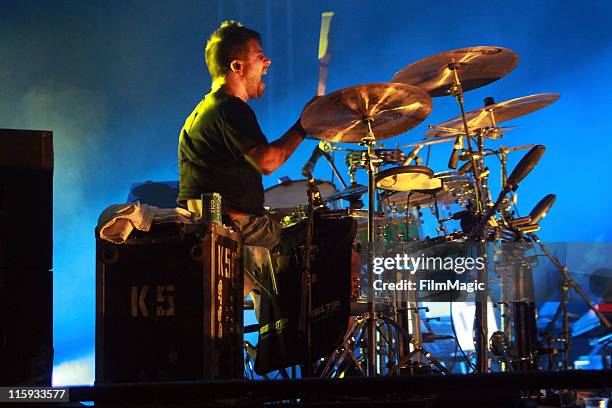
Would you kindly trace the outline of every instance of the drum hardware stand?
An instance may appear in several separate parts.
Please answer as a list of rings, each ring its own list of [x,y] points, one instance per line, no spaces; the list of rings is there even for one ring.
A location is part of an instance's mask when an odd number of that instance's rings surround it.
[[[374,148],[376,141],[372,127],[373,118],[367,117],[362,120],[367,126],[367,135],[361,139],[360,145],[367,148],[365,163],[368,175],[368,228],[367,241],[368,247],[366,252],[368,285],[372,287],[369,289],[368,306],[368,312],[363,324],[367,326],[367,368],[366,372],[368,376],[375,376],[377,373],[377,342],[376,338],[378,333],[385,336],[377,326],[378,319],[375,306],[373,289],[372,284],[374,280],[374,274],[372,266],[374,256],[375,230],[374,218],[376,210],[376,183],[375,178],[377,169],[382,160],[377,156]],[[363,325],[359,325],[355,330],[359,330],[363,329]]]
[[[468,148],[467,151],[468,158],[471,163],[475,184],[475,211],[476,215],[484,214],[487,204],[483,192],[480,168],[473,150],[469,128],[464,108],[464,100],[462,84],[459,77],[458,70],[459,66],[451,62],[447,68],[453,72],[453,85],[449,91],[456,99],[459,105]],[[487,273],[484,267],[484,272],[479,270],[478,279],[487,285],[487,290],[477,292],[475,307],[476,344],[477,358],[477,372],[484,373],[488,371],[487,356],[488,352],[487,343],[487,325],[488,312],[487,308],[488,296],[488,286],[486,282]],[[463,133],[460,132],[456,138],[454,149],[459,149],[462,145],[462,141]],[[482,243],[479,243],[477,256],[483,255]],[[480,234],[484,237],[485,223],[481,223],[480,228]],[[479,159],[483,160],[482,153]]]
[[[330,378],[334,371],[343,373],[352,365],[358,370],[360,374],[366,376],[367,374],[355,352],[363,341],[363,334],[367,332],[367,326],[370,321],[382,321],[390,327],[394,328],[400,336],[413,346],[413,350],[406,356],[400,357],[397,350],[393,347],[389,336],[382,331],[382,327],[378,324],[375,328],[376,332],[381,336],[383,341],[390,347],[389,353],[399,358],[398,364],[391,365],[387,375],[392,375],[396,374],[397,370],[411,361],[415,355],[421,355],[442,372],[448,374],[448,370],[416,340],[414,336],[409,333],[394,320],[386,316],[382,312],[377,312],[372,320],[368,313],[363,314],[354,322],[352,327],[345,335],[341,346],[333,352],[326,364],[321,373],[321,378]],[[415,312],[423,308],[405,308]]]
[[[393,375],[402,366],[410,362],[413,357],[418,354],[422,354],[428,361],[439,369],[442,373],[448,373],[447,369],[421,345],[421,343],[416,341],[415,338],[393,320],[381,314],[380,318],[388,324],[395,327],[398,332],[414,347],[414,350],[409,354],[405,356],[394,366],[389,371],[388,375]],[[411,310],[416,308],[407,308]],[[418,309],[414,311],[418,313]]]
[[[440,226],[435,229],[438,231],[438,236],[442,236],[446,235],[446,227],[442,218],[440,218],[439,205],[438,207],[437,194],[438,192],[443,190],[443,186],[442,185],[439,189],[433,190],[430,192],[433,198],[434,202],[435,215],[439,225]]]
[[[512,333],[513,329],[512,324],[512,310],[508,301],[502,301],[500,302],[495,302],[493,306],[499,306],[501,315],[500,322],[500,328],[505,338],[510,339],[512,338]],[[501,275],[502,295],[502,299],[511,299],[511,293],[509,281],[507,277],[507,266],[504,264],[500,274]],[[503,362],[501,367],[506,371]]]
[[[362,138],[360,145],[367,147],[368,198],[368,224],[367,241],[368,247],[366,253],[368,282],[370,295],[368,301],[367,335],[368,339],[367,374],[370,376],[376,376],[376,315],[374,299],[373,287],[374,275],[372,266],[374,254],[373,251],[375,227],[374,223],[375,205],[375,177],[376,167],[380,164],[380,159],[375,155],[374,146],[376,142],[372,128],[372,118],[364,118],[364,122],[367,124],[368,132],[366,136]]]
[[[507,338],[511,338],[514,332],[514,340],[513,347],[515,354],[513,361],[518,364],[513,368],[523,371],[538,369],[537,358],[537,349],[534,347],[538,336],[536,325],[536,314],[533,289],[533,273],[530,262],[525,256],[525,248],[514,248],[519,243],[511,243],[509,248],[502,248],[503,258],[501,276],[505,301],[496,303],[502,308],[502,332]],[[524,244],[532,245],[529,241],[523,241]]]
[[[398,326],[407,331],[412,337],[417,344],[421,344],[422,340],[421,319],[419,311],[422,310],[429,311],[429,307],[419,307],[413,292],[411,292],[411,299],[408,301],[399,302],[401,307],[397,308],[397,298],[395,298],[392,307],[392,311],[394,319]],[[412,341],[404,342],[404,336],[398,335],[396,341],[398,345],[398,358],[402,361],[407,358],[410,361],[413,352],[409,349],[411,344],[415,347]],[[422,364],[421,355],[418,355],[417,362]],[[412,326],[412,334],[407,330]]]
[[[323,151],[323,155],[330,166],[334,174],[338,179],[343,189],[347,189],[347,185],[346,183],[339,172],[334,162],[327,151]]]
[[[478,271],[478,280],[485,284],[485,290],[477,292],[475,304],[475,321],[477,362],[476,367],[478,373],[486,373],[488,370],[488,350],[487,345],[488,323],[488,285],[487,278],[488,262],[485,255],[485,268]],[[486,244],[479,241],[477,248],[477,257],[482,257],[486,252],[482,246]]]
[[[484,256],[483,247],[484,243],[490,239],[487,235],[487,226],[493,221],[496,231],[495,236],[498,237],[500,227],[493,218],[508,193],[516,190],[521,182],[539,161],[545,150],[544,146],[534,146],[519,162],[509,177],[507,182],[493,205],[488,208],[478,224],[473,227],[470,235],[470,239],[479,243],[477,249],[478,256]],[[481,372],[486,372],[487,368],[487,362],[486,358],[487,352],[486,342],[487,326],[487,304],[488,298],[487,293],[489,289],[478,292],[476,298],[476,320],[477,334],[476,338],[477,360],[477,369]],[[478,280],[487,285],[487,266],[478,272]]]
[[[308,189],[308,199],[309,203],[306,230],[305,246],[302,273],[302,285],[305,289],[301,301],[301,306],[302,314],[300,322],[298,324],[299,329],[304,335],[306,339],[306,360],[302,372],[304,377],[308,377],[312,375],[312,363],[311,348],[312,344],[311,327],[312,295],[312,276],[311,272],[313,255],[316,249],[312,244],[314,233],[314,209],[322,204],[321,196],[311,172],[308,172],[308,177],[307,181]]]
[[[334,351],[327,362],[321,373],[321,378],[329,378],[333,369],[340,370],[345,362],[352,363],[363,376],[367,375],[354,351],[362,340],[361,336],[367,323],[368,319],[367,314],[366,317],[362,316],[355,321],[352,326],[343,338],[342,346]]]
[[[370,321],[378,322],[384,320],[384,315],[380,312],[375,312],[375,316],[372,318],[368,311],[359,316],[345,335],[341,346],[334,351],[327,362],[321,373],[321,378],[330,378],[334,371],[344,373],[351,365],[355,367],[361,375],[368,377],[367,366],[365,370],[361,361],[364,357],[369,360],[369,355],[361,355],[359,359],[354,351],[360,348],[366,348],[369,354],[369,341],[368,326]],[[395,351],[386,334],[382,331],[382,326],[377,324],[375,327],[376,332],[389,346],[393,353]],[[389,319],[392,325],[397,326],[393,320]],[[364,340],[365,333],[368,340]]]
[[[491,195],[488,187],[488,183],[489,169],[485,165],[484,159],[485,155],[484,148],[484,136],[482,132],[478,132],[477,140],[478,146],[478,163],[480,167],[479,169],[481,181],[482,192],[483,196],[482,198],[484,206],[483,208],[487,208],[492,205]],[[491,117],[493,114],[491,111]]]
[[[506,188],[507,182],[507,156],[508,150],[504,146],[500,146],[499,151],[500,167],[500,171],[501,185],[502,189]],[[506,201],[504,204],[500,213],[504,219],[508,218],[510,215],[510,210],[511,206],[510,201]]]
[[[503,331],[498,331],[493,333],[491,337],[489,342],[489,346],[494,355],[500,358],[503,371],[514,371],[510,357],[508,354],[508,350],[509,348],[507,344],[508,338]],[[503,304],[508,302],[496,302],[496,304]]]
[[[475,199],[476,203],[476,212],[480,214],[483,210],[484,200],[482,193],[482,188],[480,174],[470,137],[469,127],[467,121],[464,108],[464,101],[463,88],[458,73],[459,65],[453,63],[448,64],[448,68],[453,74],[453,84],[449,91],[451,95],[455,96],[460,108],[467,144],[467,150],[470,162],[472,163],[472,172],[474,176],[476,187],[475,191],[476,195]],[[460,149],[462,146],[463,133],[460,132],[457,137],[454,148],[456,150]]]
[[[569,369],[569,355],[571,338],[570,334],[568,309],[567,308],[569,300],[569,290],[572,289],[582,298],[585,303],[595,314],[603,326],[609,330],[612,326],[606,317],[595,307],[581,287],[575,282],[569,273],[567,266],[562,265],[559,260],[555,257],[532,231],[529,235],[533,242],[537,243],[540,248],[560,272],[562,276],[561,287],[561,301],[553,318],[547,328],[548,333],[553,331],[557,319],[562,316],[562,337],[560,340],[563,344],[562,354],[563,352],[562,369]]]

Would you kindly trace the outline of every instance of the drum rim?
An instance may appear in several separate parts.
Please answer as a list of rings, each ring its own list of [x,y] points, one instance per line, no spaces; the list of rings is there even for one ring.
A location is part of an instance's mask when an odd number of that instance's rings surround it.
[[[376,177],[376,185],[383,179],[387,177],[399,174],[412,173],[419,173],[424,174],[430,177],[430,178],[434,178],[434,173],[432,169],[425,166],[411,165],[405,166],[397,166],[386,169],[379,173]]]
[[[296,180],[291,180],[284,183],[278,183],[272,186],[268,187],[264,189],[264,193],[265,193],[273,189],[283,187],[287,187],[292,184],[301,182],[305,183],[309,180],[305,179],[298,179]],[[315,183],[318,185],[324,184],[328,184],[334,187],[334,190],[337,191],[337,189],[334,183],[328,180],[315,179]]]

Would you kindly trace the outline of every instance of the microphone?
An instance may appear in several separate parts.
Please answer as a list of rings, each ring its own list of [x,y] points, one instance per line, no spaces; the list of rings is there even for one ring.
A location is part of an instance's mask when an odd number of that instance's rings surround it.
[[[301,172],[304,177],[309,177],[309,174],[311,174],[319,158],[327,152],[332,147],[329,143],[324,141],[320,141],[318,145],[314,148],[312,153],[310,157],[307,162],[303,166]]]
[[[518,188],[518,184],[532,171],[535,166],[539,161],[543,155],[545,151],[545,146],[541,145],[536,145],[520,160],[511,174],[508,178],[507,184],[510,191],[514,191]]]
[[[463,175],[464,175],[470,171],[471,171],[472,167],[472,162],[470,161],[468,161],[462,165],[457,171],[458,174]]]
[[[530,173],[541,158],[545,150],[545,146],[541,145],[536,145],[520,160],[509,177],[505,187],[501,191],[496,201],[487,211],[481,223],[472,229],[472,235],[479,233],[478,229],[484,225],[495,214],[502,202],[506,194],[517,189],[520,182]]]
[[[532,210],[530,214],[531,220],[530,224],[536,224],[547,215],[548,212],[554,203],[556,199],[556,195],[552,194],[548,194],[548,195],[538,202]]]
[[[459,151],[463,146],[462,139],[462,135],[460,134],[457,138],[453,147],[453,150],[450,158],[448,163],[448,167],[451,169],[456,169],[459,159]]]
[[[417,145],[408,155],[402,164],[404,166],[406,166],[410,164],[417,156],[420,151],[424,146],[422,143],[421,145]]]

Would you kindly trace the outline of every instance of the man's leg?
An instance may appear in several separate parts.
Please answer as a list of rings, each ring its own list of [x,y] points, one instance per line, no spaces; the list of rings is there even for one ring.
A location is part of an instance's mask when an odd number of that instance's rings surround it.
[[[270,252],[280,241],[280,224],[275,222],[267,216],[243,215],[235,215],[231,215],[234,228],[242,234],[244,247],[244,252],[245,257],[244,262],[245,267],[244,292],[245,297],[250,293],[253,300],[257,320],[259,320],[259,309],[262,274],[266,269],[269,274],[273,274]]]

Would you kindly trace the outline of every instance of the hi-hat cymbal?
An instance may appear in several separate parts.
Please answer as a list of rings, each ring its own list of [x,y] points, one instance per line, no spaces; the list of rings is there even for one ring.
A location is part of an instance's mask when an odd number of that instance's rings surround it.
[[[476,129],[482,129],[493,125],[490,112],[492,112],[496,123],[497,124],[511,120],[547,106],[559,99],[560,95],[555,93],[547,93],[543,94],[538,94],[517,98],[486,106],[466,113],[466,117],[470,133]],[[444,137],[464,131],[461,115],[435,126],[435,127],[425,133],[425,138],[435,138]]]
[[[332,142],[358,142],[368,134],[367,118],[371,120],[371,124],[374,135],[377,140],[386,139],[400,134],[415,127],[423,121],[431,112],[432,104],[431,99],[425,91],[414,86],[397,83],[375,83],[354,86],[342,89],[318,98],[307,105],[301,117],[301,123],[304,129],[318,138]]]
[[[448,65],[456,66],[463,91],[467,91],[481,87],[497,80],[505,76],[513,70],[519,61],[518,55],[509,49],[492,46],[477,46],[452,50],[431,56],[408,65],[394,75],[391,81],[413,85],[425,90],[433,97],[450,95],[450,90],[454,84],[454,75]]]

